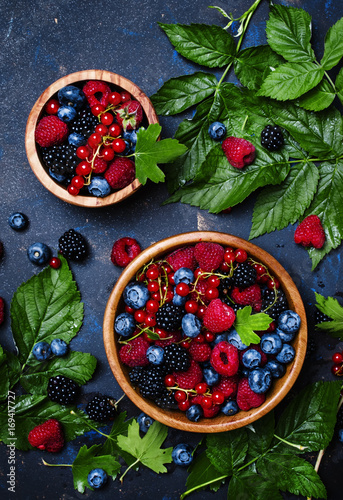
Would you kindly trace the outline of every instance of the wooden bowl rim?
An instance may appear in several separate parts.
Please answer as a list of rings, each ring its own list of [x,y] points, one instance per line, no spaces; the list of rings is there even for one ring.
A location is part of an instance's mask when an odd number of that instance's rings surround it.
[[[130,92],[141,104],[147,117],[149,124],[156,123],[160,123],[152,103],[148,96],[133,82],[122,76],[112,72],[104,70],[84,70],[69,74],[57,80],[48,87],[39,97],[33,107],[29,115],[27,122],[25,136],[25,145],[27,157],[31,168],[34,173],[43,186],[56,196],[67,203],[83,207],[102,207],[111,205],[120,202],[132,195],[142,186],[137,177],[132,183],[120,190],[112,193],[104,198],[92,196],[74,196],[69,194],[67,190],[51,178],[42,164],[38,155],[34,136],[37,122],[46,103],[60,88],[80,81],[91,80],[99,80],[116,85]]]
[[[217,433],[240,428],[262,417],[274,408],[287,394],[295,382],[301,370],[305,358],[307,342],[307,323],[305,309],[299,291],[288,273],[275,258],[259,247],[245,240],[230,234],[212,231],[199,231],[179,234],[164,239],[153,244],[141,252],[122,272],[109,297],[105,311],[103,325],[103,337],[106,354],[112,371],[117,381],[130,400],[141,410],[154,419],[168,426],[185,431],[204,433]],[[290,308],[296,311],[301,317],[301,325],[296,338],[293,342],[296,350],[295,360],[287,366],[286,373],[282,379],[274,380],[272,392],[267,395],[266,402],[258,408],[239,412],[235,415],[230,417],[220,414],[212,419],[203,418],[200,422],[194,423],[188,420],[183,412],[162,409],[150,401],[146,400],[132,387],[119,359],[117,346],[115,341],[114,324],[116,313],[124,288],[136,273],[140,269],[153,258],[171,252],[177,248],[187,245],[194,245],[200,241],[210,241],[237,248],[244,248],[249,255],[268,267],[271,273],[279,279],[282,288],[286,295]]]

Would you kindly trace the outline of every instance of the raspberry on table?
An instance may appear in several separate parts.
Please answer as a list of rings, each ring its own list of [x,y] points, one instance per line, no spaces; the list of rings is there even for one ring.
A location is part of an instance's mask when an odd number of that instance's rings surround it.
[[[225,398],[232,397],[236,396],[239,378],[238,375],[233,375],[235,376],[222,376],[219,383],[215,387],[215,389],[221,391],[223,394]]]
[[[195,245],[194,251],[194,255],[201,269],[206,272],[210,272],[216,270],[220,265],[223,261],[225,252],[223,246],[219,244],[211,242],[200,242]]]
[[[141,252],[141,248],[138,242],[134,238],[128,237],[123,237],[114,242],[111,253],[111,260],[113,264],[122,267],[126,266]]]
[[[192,340],[189,347],[188,351],[190,355],[195,361],[200,362],[204,362],[209,360],[211,356],[212,349],[208,343],[200,343],[195,340]]]
[[[134,181],[136,175],[135,172],[135,164],[128,158],[120,157],[116,157],[114,161],[109,165],[104,175],[105,178],[113,190],[114,189],[122,189],[130,184]]]
[[[54,453],[59,451],[63,448],[64,444],[64,436],[61,423],[55,419],[50,419],[45,422],[35,427],[29,432],[28,439],[30,445],[39,449]]]
[[[310,215],[305,218],[298,226],[295,231],[294,235],[294,239],[295,243],[300,244],[306,247],[313,247],[317,249],[322,248],[324,244],[326,239],[324,230],[322,226],[320,218],[316,215]]]
[[[255,157],[255,146],[251,143],[245,139],[236,137],[230,136],[223,141],[222,146],[223,151],[227,158],[230,164],[234,167],[240,169],[250,164],[254,161]]]
[[[94,396],[92,400],[87,404],[86,408],[86,412],[90,419],[100,422],[105,422],[109,420],[113,420],[117,414],[116,405],[115,407],[116,401],[108,396],[105,396],[101,394]]]
[[[70,229],[62,235],[59,239],[59,249],[61,252],[67,259],[79,261],[83,260],[88,254],[87,242],[85,238],[78,232],[73,229]]]
[[[51,377],[49,380],[47,389],[48,397],[53,401],[59,403],[63,405],[71,404],[75,402],[78,396],[79,392],[79,385],[74,381],[67,377],[60,375],[55,376],[57,377]]]
[[[66,139],[69,132],[67,124],[54,115],[50,115],[42,118],[38,123],[35,130],[35,139],[39,146],[44,147],[49,147],[62,144]]]
[[[280,150],[284,143],[284,139],[281,128],[278,126],[268,125],[261,131],[261,145],[265,148],[270,151],[275,151]]]

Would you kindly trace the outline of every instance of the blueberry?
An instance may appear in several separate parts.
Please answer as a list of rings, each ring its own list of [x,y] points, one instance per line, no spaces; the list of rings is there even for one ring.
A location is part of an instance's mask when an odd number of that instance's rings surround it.
[[[177,270],[174,274],[174,281],[175,285],[179,284],[181,282],[188,284],[190,284],[194,282],[194,274],[191,269],[184,267],[182,267]]]
[[[64,340],[60,339],[53,339],[51,343],[51,353],[58,357],[61,357],[67,354],[68,350],[68,345]]]
[[[276,354],[280,352],[282,347],[282,341],[280,337],[275,333],[267,333],[262,336],[260,344],[261,349],[264,353],[269,354]]]
[[[140,430],[144,433],[146,433],[151,425],[153,424],[154,420],[148,415],[143,412],[137,417],[137,421],[139,425]]]
[[[338,438],[341,443],[343,443],[343,429],[339,429],[338,434]]]
[[[58,174],[54,172],[50,169],[49,170],[49,174],[53,179],[59,183],[63,183],[66,179],[66,176],[62,174]]]
[[[256,349],[247,349],[249,350],[245,351],[242,357],[242,362],[245,367],[251,369],[259,366],[260,365],[262,356],[261,355]]]
[[[147,301],[150,297],[150,294],[147,288],[144,284],[137,282],[131,282],[125,287],[123,295],[123,299],[126,305],[135,309],[139,309],[144,307]]]
[[[124,140],[130,141],[132,144],[136,144],[137,140],[137,131],[135,130],[131,130],[133,131],[124,131],[123,136]]]
[[[277,327],[275,331],[280,337],[283,342],[288,342],[292,341],[295,335],[295,332],[287,333],[282,330],[281,329]]]
[[[239,335],[235,329],[232,329],[227,335],[227,341],[231,344],[235,346],[238,350],[243,350],[247,348],[247,347],[242,341]]]
[[[77,112],[75,108],[71,106],[61,106],[58,110],[57,115],[60,120],[66,123],[68,123],[72,121],[76,118],[77,114]]]
[[[50,258],[51,253],[50,249],[47,245],[43,243],[38,242],[33,244],[28,247],[27,252],[28,257],[31,262],[37,265],[43,265],[47,263]]]
[[[187,300],[187,297],[185,297],[178,295],[175,291],[175,286],[174,288],[174,293],[172,301],[173,304],[177,306],[180,306],[183,307]]]
[[[193,422],[198,422],[201,417],[202,419],[203,414],[203,410],[201,406],[198,404],[192,404],[186,412],[186,416],[188,419],[189,420]]]
[[[184,443],[180,443],[173,448],[172,453],[172,458],[175,464],[178,465],[188,467],[186,466],[190,465],[193,460],[193,454],[194,448],[188,444]]]
[[[136,323],[133,316],[125,311],[117,316],[114,327],[117,334],[122,336],[125,337],[129,337],[134,331],[136,327]]]
[[[218,372],[211,366],[207,367],[203,367],[203,375],[204,379],[208,386],[212,387],[213,386],[218,384],[220,380],[220,376]]]
[[[211,139],[215,140],[216,141],[220,141],[225,138],[226,132],[226,128],[224,124],[220,122],[216,121],[217,122],[214,122],[209,126],[208,133]]]
[[[160,365],[163,363],[164,359],[164,350],[162,347],[153,345],[154,346],[150,346],[147,350],[146,355],[150,363],[154,365]]]
[[[262,368],[258,367],[251,371],[248,378],[249,385],[252,391],[258,394],[266,392],[270,387],[272,382],[272,375],[269,369]]]
[[[288,344],[284,344],[280,352],[277,354],[276,359],[278,361],[285,364],[289,363],[293,360],[295,356],[295,352],[294,348],[290,345]]]
[[[94,177],[93,177],[89,186],[88,185],[88,190],[91,195],[98,197],[105,197],[109,195],[111,191],[111,188],[109,184],[105,178],[96,176]]]
[[[239,410],[239,408],[236,402],[232,400],[227,400],[221,407],[221,412],[228,416],[231,416],[236,414]]]
[[[85,95],[82,90],[75,86],[71,85],[61,88],[58,92],[58,99],[61,105],[67,106],[71,106],[79,110],[82,108],[86,100]]]
[[[32,352],[35,357],[38,361],[44,361],[48,359],[51,355],[51,348],[49,344],[49,343],[42,341],[35,344],[32,350]]]
[[[228,332],[222,332],[224,333],[217,334],[212,344],[213,344],[213,346],[217,345],[220,342],[224,341],[228,341]]]
[[[284,375],[286,370],[284,365],[279,362],[275,360],[270,360],[265,364],[264,368],[266,368],[270,370],[274,378],[280,378]]]
[[[8,219],[8,223],[11,228],[15,230],[20,231],[26,228],[28,224],[29,220],[27,216],[25,214],[18,212],[16,212],[11,215]]]
[[[192,338],[193,338],[197,337],[200,333],[202,326],[201,320],[191,313],[186,313],[182,318],[182,324],[181,322],[183,332],[185,336]]]
[[[72,132],[68,137],[68,143],[73,146],[78,147],[87,143],[87,138],[81,134],[80,133]]]
[[[278,327],[286,333],[294,333],[298,331],[300,327],[301,321],[300,316],[295,312],[291,310],[287,310],[283,312],[279,315],[278,322]]]
[[[106,472],[102,469],[101,468],[98,468],[91,470],[88,475],[88,483],[91,487],[95,489],[99,489],[103,487],[106,484],[107,480],[107,476]]]

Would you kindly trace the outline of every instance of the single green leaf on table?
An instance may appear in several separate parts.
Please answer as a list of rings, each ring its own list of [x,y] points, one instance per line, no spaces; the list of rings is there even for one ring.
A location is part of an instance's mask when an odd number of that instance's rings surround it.
[[[341,59],[343,55],[343,18],[339,19],[328,31],[325,38],[324,50],[324,54],[322,59],[321,64],[325,70],[329,70],[338,64]]]
[[[216,492],[228,476],[219,472],[213,465],[207,456],[205,451],[200,454],[201,455],[196,456],[188,470],[188,474],[186,482],[186,491],[181,495],[180,499],[183,500],[187,496],[195,491],[201,490],[209,487],[212,491]]]
[[[0,346],[0,401],[7,399],[10,386],[10,382],[9,378],[7,362],[7,356],[1,345]]]
[[[336,93],[332,87],[327,80],[322,80],[317,86],[297,99],[297,104],[300,106],[308,110],[316,111],[320,111],[330,106],[335,98]]]
[[[187,25],[159,23],[159,26],[164,30],[173,46],[174,46],[179,54],[188,59],[194,62],[210,68],[226,66],[232,61],[236,51],[236,46],[233,37],[222,28],[216,25],[196,24]]]
[[[244,463],[248,448],[248,439],[247,434],[244,428],[233,430],[225,433],[215,434],[208,434],[206,440],[207,447],[206,454],[214,467],[224,476],[229,476]]]
[[[316,307],[323,313],[330,317],[332,321],[323,322],[316,325],[316,327],[326,331],[331,335],[338,338],[343,339],[343,308],[338,301],[338,300],[332,297],[328,297],[326,298],[319,294],[315,292],[316,302]]]
[[[136,175],[139,181],[144,185],[148,179],[149,179],[156,183],[164,181],[165,176],[161,169],[156,165],[159,163],[168,163],[173,162],[176,158],[185,153],[187,149],[184,145],[179,143],[176,139],[165,139],[158,141],[161,130],[161,126],[156,123],[151,125],[146,129],[140,129],[137,134],[137,141],[134,155],[135,159]]]
[[[272,321],[272,319],[268,314],[264,313],[260,313],[252,314],[252,306],[246,306],[242,309],[237,310],[236,317],[234,324],[234,327],[239,335],[243,343],[248,346],[251,344],[259,344],[261,338],[254,331],[263,331],[267,330],[269,326]]]
[[[110,478],[111,476],[114,481],[121,467],[121,466],[112,455],[100,455],[101,445],[94,445],[89,448],[85,445],[80,448],[80,450],[72,465],[72,469],[74,485],[74,488],[81,493],[84,493],[86,487],[91,490],[95,490],[88,484],[88,475],[91,470],[98,468],[103,469]]]
[[[237,500],[241,499],[248,500],[282,500],[283,498],[279,491],[278,486],[268,478],[265,478],[251,470],[242,470],[233,475],[230,481],[228,491],[228,498]]]

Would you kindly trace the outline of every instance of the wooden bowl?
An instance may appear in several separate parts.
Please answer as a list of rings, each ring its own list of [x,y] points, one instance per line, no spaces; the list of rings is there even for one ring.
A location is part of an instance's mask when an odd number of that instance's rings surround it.
[[[34,173],[40,182],[52,193],[59,198],[71,204],[86,207],[99,207],[111,205],[119,202],[125,199],[131,195],[141,187],[137,177],[131,184],[120,190],[112,193],[106,197],[102,198],[93,196],[86,196],[82,195],[74,196],[69,194],[66,188],[54,181],[50,176],[46,168],[41,161],[34,136],[37,123],[42,116],[44,107],[48,100],[62,88],[67,85],[74,84],[81,81],[96,80],[100,80],[113,85],[129,92],[142,105],[146,118],[148,124],[158,123],[158,118],[150,100],[139,87],[129,80],[117,74],[108,71],[98,70],[86,70],[73,73],[63,77],[52,84],[43,92],[36,102],[31,111],[27,122],[25,138],[25,142],[27,157],[30,165]]]
[[[103,325],[103,334],[106,353],[112,371],[119,384],[125,393],[138,408],[153,418],[171,427],[186,431],[206,433],[216,433],[235,429],[246,425],[260,418],[269,412],[284,398],[295,382],[301,370],[306,352],[307,340],[307,324],[305,311],[301,297],[292,279],[283,267],[267,252],[251,243],[237,237],[224,233],[200,231],[176,235],[160,241],[152,245],[143,251],[128,265],[122,273],[112,291],[106,306]],[[151,401],[143,398],[132,386],[129,379],[127,367],[121,364],[118,354],[118,345],[116,341],[114,330],[114,323],[116,315],[124,310],[122,295],[125,287],[142,267],[152,259],[159,258],[183,246],[194,245],[200,241],[208,241],[235,248],[244,248],[250,256],[267,267],[272,275],[278,279],[282,288],[286,295],[289,308],[297,312],[301,318],[301,326],[293,344],[296,351],[295,359],[287,367],[286,374],[280,379],[274,379],[272,387],[267,394],[265,403],[258,408],[247,411],[240,411],[236,415],[229,417],[221,413],[211,419],[204,418],[195,423],[188,420],[183,412],[176,410],[165,410],[160,408]]]

